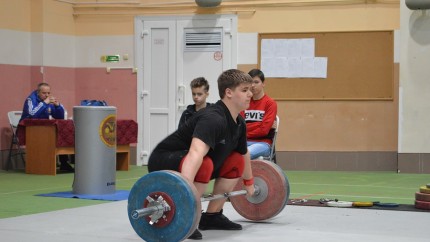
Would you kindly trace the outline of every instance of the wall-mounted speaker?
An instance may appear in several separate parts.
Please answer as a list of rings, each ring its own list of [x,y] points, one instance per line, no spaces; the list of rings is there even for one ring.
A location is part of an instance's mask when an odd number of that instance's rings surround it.
[[[430,0],[406,0],[406,5],[409,9],[414,10],[421,10],[430,9]]]
[[[216,7],[220,5],[222,1],[223,0],[195,0],[196,4],[200,7],[210,8],[211,7]]]

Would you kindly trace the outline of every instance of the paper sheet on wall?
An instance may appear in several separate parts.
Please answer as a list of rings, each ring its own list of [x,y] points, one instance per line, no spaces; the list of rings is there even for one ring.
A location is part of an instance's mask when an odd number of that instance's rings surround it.
[[[301,77],[306,78],[327,78],[327,58],[325,57],[315,57],[311,58],[302,58],[301,61],[301,69],[302,67]]]
[[[263,39],[261,45],[261,68],[266,77],[306,78],[327,78],[327,57],[315,57],[315,38],[305,38],[303,39]]]
[[[328,60],[328,58],[326,57],[315,57],[314,60],[314,77],[317,78],[327,78]]]
[[[300,48],[301,54],[300,52],[300,57],[314,57],[315,55],[315,39],[313,38],[309,38],[305,39],[300,39]]]

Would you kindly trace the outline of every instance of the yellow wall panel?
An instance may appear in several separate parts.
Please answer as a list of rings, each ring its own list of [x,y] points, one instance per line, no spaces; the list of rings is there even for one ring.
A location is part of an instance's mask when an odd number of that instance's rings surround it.
[[[304,7],[292,8],[293,7],[275,8],[264,8],[256,9],[255,13],[249,12],[245,12],[239,13],[238,27],[240,32],[277,33],[290,32],[342,31],[379,30],[392,30],[400,28],[399,18],[400,18],[399,8],[388,5],[386,7],[369,5],[358,5],[346,7],[344,6]]]
[[[75,18],[76,30],[76,36],[91,36],[106,35],[110,36],[121,35],[134,35],[134,18],[133,16],[95,15],[89,15],[87,16],[78,16]]]
[[[0,0],[0,29],[5,29],[29,32],[47,32],[57,34],[75,35],[75,26],[73,12],[73,8],[71,4],[64,3],[53,0]]]
[[[195,7],[169,8],[110,7],[108,12],[102,8],[84,8],[68,3],[51,0],[1,0],[0,5],[0,29],[8,29],[24,31],[41,32],[82,36],[99,35],[133,35],[134,16],[145,15],[171,15],[184,14],[191,15],[196,13],[225,14],[238,14],[238,19],[239,32],[277,33],[288,32],[344,31],[377,30],[390,30],[399,29],[400,23],[400,13],[398,4],[365,4],[343,5],[309,6],[291,7],[293,6],[267,7],[261,5],[241,7],[236,11],[230,7],[223,7],[212,10],[203,11]],[[75,14],[80,11],[87,14]]]
[[[395,4],[358,4],[349,6],[342,5],[293,7],[289,6],[273,7],[250,6],[241,8],[236,10],[232,8],[226,7],[206,10],[194,7],[168,8],[113,8],[97,10],[93,8],[75,8],[76,35],[131,35],[135,32],[133,28],[134,22],[134,16],[187,15],[192,15],[196,13],[211,14],[238,14],[238,31],[242,33],[248,32],[269,33],[331,31],[394,30],[400,28],[400,19],[399,6]]]
[[[43,32],[47,32],[51,33],[69,35],[75,35],[75,20],[73,14],[73,9],[72,5],[52,0],[43,0],[44,4],[43,9]]]
[[[33,0],[30,5],[31,7],[31,13],[30,24],[31,28],[30,31],[33,32],[43,32],[44,26],[43,20],[44,18],[44,9],[43,0]]]
[[[21,31],[30,31],[31,27],[30,19],[31,15],[31,7],[30,0],[0,0],[0,29],[5,29]]]

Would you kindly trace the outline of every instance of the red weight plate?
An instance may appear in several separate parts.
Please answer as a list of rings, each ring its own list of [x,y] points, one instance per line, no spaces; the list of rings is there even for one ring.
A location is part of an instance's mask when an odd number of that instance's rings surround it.
[[[421,201],[425,201],[430,202],[430,194],[423,193],[417,192],[416,191],[415,196],[416,200]]]
[[[420,201],[416,200],[415,203],[415,207],[419,209],[430,210],[430,202]]]
[[[154,200],[156,200],[161,196],[165,202],[169,205],[170,209],[170,210],[163,213],[163,217],[161,218],[155,223],[151,226],[158,227],[163,227],[169,225],[172,220],[173,220],[175,212],[176,207],[174,202],[172,198],[166,193],[162,192],[156,192],[148,194],[150,195],[147,196],[150,197]],[[149,203],[150,202],[146,199],[145,198],[144,208],[148,207]],[[146,219],[148,223],[152,220],[151,219],[148,215]]]
[[[282,169],[274,163],[263,160],[253,160],[251,162],[254,179],[254,184],[260,188],[260,194],[251,197],[243,196],[238,196],[230,197],[230,201],[237,212],[242,216],[248,219],[256,221],[265,220],[273,217],[280,213],[287,203],[289,191],[288,183]],[[240,179],[234,190],[243,190],[243,184],[242,180]]]

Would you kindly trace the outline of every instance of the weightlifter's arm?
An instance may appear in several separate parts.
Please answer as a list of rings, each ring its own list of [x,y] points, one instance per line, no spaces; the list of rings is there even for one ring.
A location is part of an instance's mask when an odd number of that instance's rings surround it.
[[[203,159],[203,157],[207,154],[209,150],[209,146],[201,140],[197,138],[193,138],[191,144],[189,151],[183,163],[181,172],[183,176],[187,178],[190,182],[193,182],[196,175],[202,163]]]
[[[243,180],[248,180],[253,179],[252,169],[251,165],[251,161],[249,151],[247,151],[247,152],[244,156],[245,163],[244,167],[244,171],[242,176]],[[254,185],[246,185],[244,186],[245,188],[248,196],[252,196],[254,194],[255,190]]]

